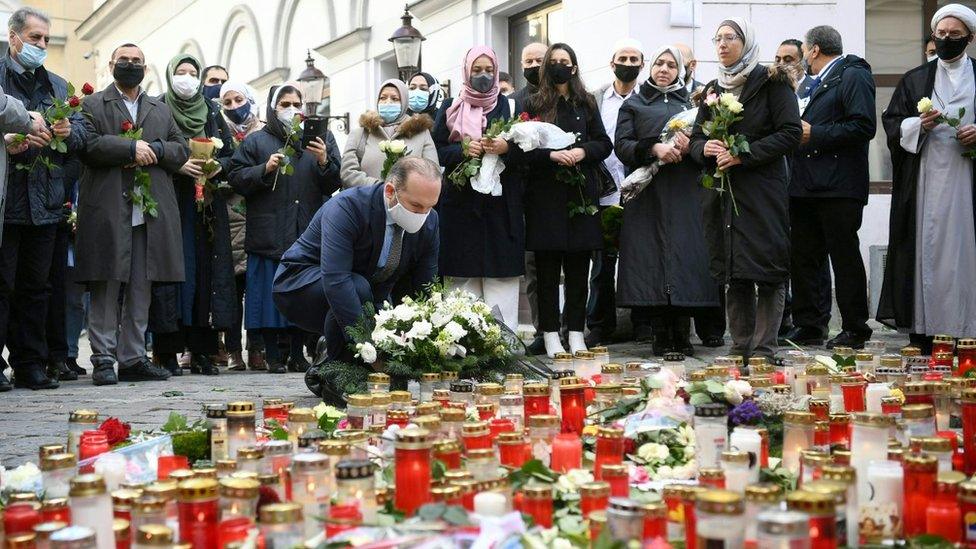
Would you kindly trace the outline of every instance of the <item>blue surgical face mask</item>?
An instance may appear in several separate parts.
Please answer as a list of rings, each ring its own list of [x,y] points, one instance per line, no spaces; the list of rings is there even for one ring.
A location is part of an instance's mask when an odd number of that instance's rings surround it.
[[[423,112],[429,105],[429,91],[419,89],[409,90],[409,99],[408,101],[410,110],[414,112]]]
[[[378,105],[378,112],[385,123],[390,123],[396,120],[400,115],[402,111],[400,103],[384,103]]]
[[[17,57],[18,62],[24,67],[29,70],[35,69],[41,66],[46,59],[47,53],[46,49],[41,48],[33,44],[28,43],[18,36],[21,41],[22,45]]]
[[[251,111],[251,107],[250,103],[246,102],[239,107],[229,110],[224,108],[224,112],[229,119],[236,124],[242,124],[249,118]]]
[[[202,89],[202,95],[207,99],[211,101],[220,98],[220,90],[222,86],[220,83],[215,85],[204,85]]]

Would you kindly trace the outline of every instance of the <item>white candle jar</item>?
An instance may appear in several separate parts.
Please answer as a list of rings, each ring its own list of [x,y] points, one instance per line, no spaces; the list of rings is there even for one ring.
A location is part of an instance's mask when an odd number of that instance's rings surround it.
[[[789,410],[784,415],[783,467],[795,474],[799,473],[800,463],[800,453],[814,446],[815,428],[815,415],[809,412]]]
[[[237,449],[237,471],[249,471],[257,475],[263,473],[270,472],[270,468],[266,466],[263,447],[258,446],[246,446]]]
[[[219,480],[220,508],[220,520],[225,520],[229,518],[242,516],[255,520],[257,516],[258,493],[261,485],[258,480],[250,478],[237,478],[229,477]]]
[[[83,525],[73,524],[75,525],[65,527],[51,533],[47,540],[47,546],[51,549],[94,549],[99,546],[97,538],[97,533],[91,528]],[[12,549],[18,546],[12,538],[8,538],[9,547]],[[40,546],[41,542],[37,544]]]
[[[873,373],[875,369],[875,356],[869,352],[860,352],[855,355],[855,368],[857,372],[862,374]]]
[[[594,356],[595,361],[598,367],[601,367],[606,364],[610,363],[609,349],[604,346],[597,346],[595,347],[591,347],[589,350]]]
[[[743,494],[747,485],[758,482],[759,478],[758,467],[750,467],[750,456],[748,453],[739,451],[726,451],[721,454],[721,467],[724,471],[725,477],[725,488],[736,493]]]
[[[499,464],[498,458],[494,449],[475,449],[469,450],[466,454],[467,460],[465,466],[467,470],[471,473],[473,479],[480,482],[494,480],[498,478]]]
[[[696,495],[695,514],[697,523],[696,528],[697,546],[704,548],[727,549],[737,549],[744,546],[745,536],[745,525],[743,519],[744,507],[743,498],[741,494],[727,490],[707,490]]]
[[[607,526],[611,540],[621,542],[641,541],[643,537],[644,512],[639,503],[628,498],[618,497],[611,497],[608,501],[608,505],[606,509]]]
[[[601,366],[601,383],[610,383],[619,384],[623,382],[623,366],[619,364],[608,363]]]
[[[440,381],[441,375],[435,372],[421,373],[420,386],[420,402],[429,402],[433,400],[433,393]]]
[[[728,446],[727,409],[724,404],[711,403],[695,406],[694,428],[696,439],[696,453],[699,467],[711,468],[718,467],[722,452],[726,451]]]
[[[263,535],[266,549],[289,549],[302,546],[307,538],[304,534],[302,505],[294,503],[278,503],[262,506],[260,513],[261,534]]]
[[[442,371],[441,374],[441,380],[434,389],[438,389],[449,390],[452,383],[459,381],[459,376],[458,372],[448,371]]]
[[[586,351],[576,351],[574,358],[574,367],[576,376],[584,379],[591,378],[600,372],[600,366],[597,362],[595,357],[592,352]]]
[[[387,411],[390,404],[390,398],[389,393],[371,393],[371,428],[376,425],[383,426],[385,429],[387,422]]]
[[[152,523],[148,524],[142,524],[137,527],[135,524],[131,524],[131,528],[134,534],[132,549],[169,549],[173,547],[174,540],[174,531],[170,528],[159,523]]]
[[[521,395],[522,393],[524,382],[524,375],[516,373],[512,373],[510,374],[506,374],[504,382],[504,387],[505,393],[511,394],[513,393]]]
[[[783,488],[777,484],[767,483],[753,484],[747,486],[744,493],[745,505],[744,517],[745,527],[745,542],[755,543],[757,536],[757,517],[764,512],[779,509],[783,494]]]
[[[238,449],[252,445],[256,443],[255,424],[256,411],[253,402],[242,401],[228,403],[227,414],[228,458],[237,459],[237,453]]]
[[[368,374],[367,379],[367,388],[370,393],[388,393],[390,390],[390,376],[384,373],[378,372]]]
[[[882,414],[864,413],[855,413],[851,436],[851,465],[856,471],[858,498],[859,503],[870,490],[867,479],[867,468],[869,463],[873,461],[883,461],[887,459],[889,433],[895,422],[894,418]]]
[[[336,504],[341,505],[354,504],[359,508],[364,523],[371,524],[376,522],[377,514],[377,508],[374,473],[375,466],[368,460],[346,460],[339,462],[335,468],[336,492]]]
[[[289,439],[294,447],[297,447],[298,439],[305,433],[313,429],[318,429],[318,422],[315,412],[310,408],[295,408],[288,411],[288,427]]]
[[[902,417],[905,422],[906,432],[906,437],[934,437],[936,434],[936,425],[935,412],[933,406],[929,404],[911,404],[902,406]]]
[[[756,547],[763,549],[810,549],[810,536],[809,517],[804,513],[791,511],[769,510],[760,514],[756,518],[757,535],[756,540]]]
[[[662,366],[663,369],[671,370],[679,379],[683,379],[686,374],[686,367],[684,354],[676,352],[669,352],[664,354]]]
[[[346,397],[347,406],[346,413],[350,429],[363,430],[367,430],[372,426],[371,417],[371,409],[372,397],[367,394],[353,394]]]
[[[871,490],[858,493],[860,525],[859,526],[860,536],[866,543],[883,543],[893,541],[901,537],[901,527],[904,507],[903,472],[901,463],[886,460],[872,461],[867,466],[866,480]]]
[[[211,460],[215,462],[228,458],[228,435],[227,406],[224,404],[212,404],[204,406],[207,420],[208,430],[208,435],[211,453]]]
[[[450,397],[452,402],[458,402],[462,403],[466,406],[470,406],[474,404],[473,399],[473,387],[470,382],[462,381],[451,383],[450,390]]]
[[[45,499],[61,498],[68,497],[70,481],[77,473],[77,460],[74,453],[60,453],[42,457],[40,464],[40,468],[42,472],[42,481],[45,493]]]
[[[518,431],[524,429],[524,399],[521,393],[515,394],[505,394],[500,397],[500,406],[499,417],[503,419],[508,419],[512,421],[514,425],[514,430]]]
[[[304,530],[306,539],[312,537],[321,531],[321,526],[316,518],[327,517],[330,500],[333,492],[333,478],[329,467],[330,463],[328,456],[320,453],[304,453],[294,455],[292,462],[292,501],[301,505],[305,523]]]
[[[69,412],[69,419],[67,445],[67,453],[72,453],[78,456],[78,447],[82,433],[88,430],[97,429],[98,425],[98,412],[93,410],[80,409]]]
[[[112,500],[106,489],[104,480],[100,475],[92,474],[84,474],[75,477],[71,480],[69,493],[71,509],[72,524],[76,526],[84,526],[94,531],[98,549],[115,549]]]

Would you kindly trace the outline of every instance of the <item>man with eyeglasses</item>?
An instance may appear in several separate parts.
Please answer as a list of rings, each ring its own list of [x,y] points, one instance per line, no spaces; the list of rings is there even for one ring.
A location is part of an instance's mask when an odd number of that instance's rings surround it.
[[[48,341],[45,324],[53,289],[49,279],[52,270],[64,271],[67,260],[67,233],[58,229],[66,219],[65,205],[66,187],[72,186],[78,173],[76,155],[84,145],[85,134],[81,115],[73,115],[49,126],[45,123],[40,132],[22,139],[14,133],[5,134],[6,151],[11,157],[5,193],[3,236],[0,246],[0,348],[7,346],[10,351],[9,362],[15,374],[14,385],[19,388],[50,389],[58,386],[58,379],[77,379],[79,375],[64,364],[67,348],[63,336],[60,345]],[[50,20],[42,11],[25,7],[13,12],[8,21],[8,52],[0,61],[0,86],[11,96],[21,101],[28,110],[40,113],[52,107],[52,98],[68,99],[67,82],[44,67],[50,35]],[[65,325],[62,313],[59,326]],[[56,249],[65,251],[55,255]]]
[[[76,280],[89,283],[91,293],[89,332],[93,367],[92,380],[95,385],[115,384],[119,381],[166,380],[170,374],[164,368],[154,365],[146,355],[145,334],[148,324],[152,285],[180,282],[184,279],[182,236],[172,177],[189,158],[188,145],[169,108],[162,100],[148,96],[140,86],[146,72],[145,56],[135,44],[124,44],[113,51],[109,65],[115,81],[106,88],[88,97],[83,103],[88,137],[82,157],[87,166],[81,181],[76,246]],[[118,361],[118,375],[113,369]]]
[[[974,40],[976,12],[960,4],[949,4],[938,10],[930,22],[938,60],[926,63],[907,72],[899,83],[883,116],[892,161],[893,177],[888,253],[877,320],[910,333],[910,342],[921,347],[924,355],[931,351],[932,335],[943,334],[955,337],[970,337],[976,333],[976,289],[972,282],[976,266],[976,213],[974,209],[974,165],[972,152],[976,145],[976,128],[973,105],[976,100],[976,62],[965,53]]]

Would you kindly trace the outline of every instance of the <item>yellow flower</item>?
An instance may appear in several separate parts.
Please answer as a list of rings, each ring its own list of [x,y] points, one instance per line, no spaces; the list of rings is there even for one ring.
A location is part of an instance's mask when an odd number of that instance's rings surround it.
[[[687,122],[682,119],[672,119],[668,124],[668,130],[677,131],[682,130],[688,126]]]
[[[904,404],[905,400],[905,396],[901,389],[895,388],[890,389],[890,396],[895,397],[899,399],[900,404]]]
[[[588,425],[584,427],[582,434],[584,436],[595,436],[599,428],[595,425]]]
[[[918,101],[917,105],[917,109],[920,114],[928,113],[932,110],[933,106],[931,99],[927,97],[923,97]]]

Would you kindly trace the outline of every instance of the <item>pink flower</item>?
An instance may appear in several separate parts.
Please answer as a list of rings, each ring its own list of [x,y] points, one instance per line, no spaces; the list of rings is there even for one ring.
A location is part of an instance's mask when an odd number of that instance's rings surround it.
[[[651,481],[646,469],[642,466],[630,464],[629,478],[631,484],[639,484]]]
[[[349,421],[347,418],[343,418],[338,421],[336,426],[337,430],[341,430],[348,429],[349,427]]]
[[[712,106],[718,103],[718,95],[714,93],[709,93],[706,98],[705,100],[705,104],[709,106]]]

